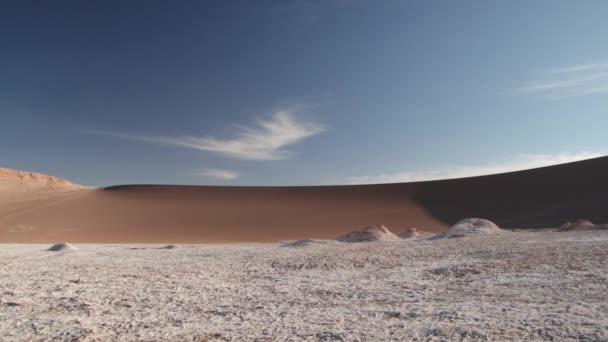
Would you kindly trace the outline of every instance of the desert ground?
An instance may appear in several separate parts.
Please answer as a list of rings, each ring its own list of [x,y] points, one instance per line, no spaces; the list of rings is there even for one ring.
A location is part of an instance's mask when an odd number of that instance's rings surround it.
[[[5,244],[0,246],[0,340],[13,341],[73,340],[78,341],[159,341],[241,341],[310,340],[314,341],[459,340],[530,340],[591,341],[608,340],[608,231],[506,231],[501,234],[434,239],[429,237],[361,243],[347,243],[325,240],[271,243],[177,245],[175,249],[162,249],[163,245],[107,244],[75,244],[77,250],[47,251],[48,245]]]

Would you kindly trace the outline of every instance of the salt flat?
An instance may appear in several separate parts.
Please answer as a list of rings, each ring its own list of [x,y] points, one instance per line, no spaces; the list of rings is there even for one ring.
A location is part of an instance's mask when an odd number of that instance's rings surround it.
[[[345,243],[320,241],[292,244],[181,245],[174,249],[159,249],[162,245],[76,245],[77,251],[47,252],[48,245],[0,245],[0,340],[21,341],[51,340],[106,341],[148,340],[223,341],[325,340],[366,341],[402,340],[608,340],[608,231],[556,232],[545,231],[525,232],[517,231],[499,235],[433,240],[418,239],[368,243]]]

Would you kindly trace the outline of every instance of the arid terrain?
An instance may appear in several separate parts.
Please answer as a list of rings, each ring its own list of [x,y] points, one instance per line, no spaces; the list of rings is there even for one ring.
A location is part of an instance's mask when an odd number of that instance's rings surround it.
[[[274,187],[188,186],[156,185],[125,185],[102,188],[83,188],[51,177],[25,172],[0,173],[0,243],[53,243],[58,242],[101,243],[179,243],[276,242],[281,240],[314,238],[331,239],[361,227],[381,223],[397,235],[410,227],[432,232],[440,232],[463,218],[478,217],[489,219],[503,228],[531,228],[558,227],[565,222],[583,218],[598,223],[608,223],[608,183],[605,179],[608,169],[608,157],[530,170],[487,176],[428,182],[348,186]]]
[[[432,182],[353,186],[297,187],[227,187],[132,185],[93,189],[41,174],[0,169],[0,306],[0,341],[161,341],[241,341],[310,340],[314,341],[457,340],[556,340],[589,341],[608,340],[608,189],[604,176],[608,168],[608,157],[593,160],[506,174]]]
[[[299,243],[180,245],[173,249],[160,249],[161,245],[74,245],[78,250],[46,251],[47,245],[1,245],[0,250],[0,340],[13,341],[108,341],[159,341],[240,341],[311,340],[315,341],[458,340],[524,340],[599,341],[608,339],[608,231],[508,231],[503,234],[449,239],[420,239],[359,243],[316,240]]]
[[[534,341],[608,341],[608,0],[575,1],[487,0],[445,1],[385,0],[56,1],[0,0],[0,342],[230,342],[351,341],[369,342]]]

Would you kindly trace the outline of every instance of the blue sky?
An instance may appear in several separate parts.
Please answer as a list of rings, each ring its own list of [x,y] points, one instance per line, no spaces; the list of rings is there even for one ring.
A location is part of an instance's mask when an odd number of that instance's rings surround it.
[[[0,166],[48,173],[89,185],[142,183],[261,185],[300,185],[392,182],[459,177],[508,171],[583,159],[608,154],[608,1],[428,1],[306,0],[302,1],[142,1],[5,2],[0,5]]]

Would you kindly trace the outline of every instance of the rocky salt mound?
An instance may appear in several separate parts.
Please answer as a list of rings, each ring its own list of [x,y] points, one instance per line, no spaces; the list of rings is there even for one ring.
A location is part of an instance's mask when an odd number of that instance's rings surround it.
[[[501,234],[505,232],[494,223],[488,220],[477,218],[468,218],[463,220],[462,220],[457,223],[449,228],[447,232],[434,237],[435,238],[459,238],[479,236],[486,235],[490,235]]]
[[[291,242],[286,242],[280,245],[280,247],[287,247],[296,248],[300,247],[319,246],[335,244],[338,242],[330,240],[310,239],[306,239],[304,240],[299,240]]]
[[[557,231],[567,231],[588,230],[597,230],[608,229],[608,225],[597,225],[588,220],[580,219],[579,220],[572,222],[569,221],[563,224]]]
[[[178,248],[178,246],[173,244],[168,244],[170,245],[166,245],[162,247],[159,247],[159,249],[164,249],[169,250]]]
[[[47,251],[51,251],[55,252],[62,251],[74,251],[78,249],[72,245],[68,243],[58,243],[54,245],[47,249]]]
[[[428,233],[420,231],[416,228],[411,228],[407,229],[403,232],[399,234],[399,237],[403,239],[412,239],[422,237],[428,234]]]
[[[399,237],[394,234],[383,225],[374,225],[372,226],[356,230],[341,236],[337,237],[336,240],[342,242],[363,242],[384,241],[388,241],[399,240]]]

